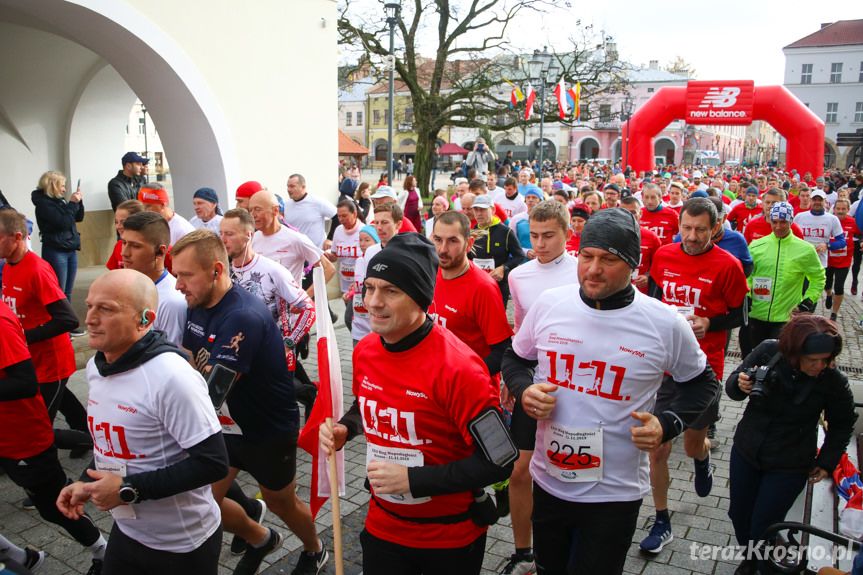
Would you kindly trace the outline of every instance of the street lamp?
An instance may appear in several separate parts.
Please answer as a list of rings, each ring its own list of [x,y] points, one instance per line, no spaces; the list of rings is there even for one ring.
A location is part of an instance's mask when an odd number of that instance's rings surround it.
[[[389,76],[388,126],[388,146],[387,163],[388,185],[393,186],[393,126],[394,120],[393,116],[394,100],[394,70],[395,66],[394,43],[395,27],[398,22],[400,10],[400,5],[397,1],[390,3],[386,3],[384,7],[387,18],[386,19],[389,29],[389,54],[388,58]]]
[[[144,153],[144,157],[148,159],[148,151],[147,128],[147,111],[146,107],[142,104],[141,109],[143,116],[143,127],[145,144]]]
[[[621,109],[622,114],[626,122],[626,150],[624,168],[624,172],[628,166],[629,138],[629,121],[633,112],[635,104],[630,94],[627,91]]]
[[[539,108],[540,118],[540,131],[539,154],[538,162],[540,169],[539,178],[542,175],[544,139],[544,127],[546,87],[549,82],[554,83],[561,68],[552,62],[552,55],[547,52],[544,46],[542,52],[535,50],[532,59],[527,63],[529,76],[532,80],[536,80],[540,86]]]

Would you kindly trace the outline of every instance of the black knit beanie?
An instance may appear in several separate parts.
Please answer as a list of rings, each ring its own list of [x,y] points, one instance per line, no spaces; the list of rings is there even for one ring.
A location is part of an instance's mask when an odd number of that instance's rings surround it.
[[[640,257],[640,227],[633,214],[624,208],[612,208],[602,210],[592,215],[583,228],[580,241],[580,249],[591,247],[605,250],[621,258],[633,269],[637,269]]]
[[[426,312],[434,297],[435,281],[439,264],[439,260],[433,243],[423,235],[415,232],[406,232],[393,237],[387,242],[386,247],[376,254],[369,262],[366,275],[367,278],[378,278],[388,282],[402,290]]]

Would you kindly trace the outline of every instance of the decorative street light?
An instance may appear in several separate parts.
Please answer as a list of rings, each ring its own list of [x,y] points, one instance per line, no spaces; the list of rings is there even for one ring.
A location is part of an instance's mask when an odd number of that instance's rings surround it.
[[[141,109],[143,117],[143,121],[144,143],[144,157],[148,158],[148,150],[147,127],[147,111],[146,107],[142,103]]]
[[[635,105],[635,104],[629,92],[627,92],[624,99],[621,109],[622,115],[626,122],[626,153],[624,161],[624,171],[628,167],[629,137],[629,121],[632,115]]]
[[[535,50],[532,58],[527,64],[529,78],[538,82],[540,86],[539,106],[540,120],[540,131],[538,164],[540,168],[540,173],[536,175],[542,177],[544,138],[544,121],[546,110],[546,87],[549,82],[555,83],[560,72],[560,67],[552,63],[552,55],[547,52],[545,45],[542,52]]]
[[[394,70],[395,66],[394,43],[395,27],[399,19],[400,7],[400,3],[397,2],[385,3],[384,9],[387,17],[387,23],[389,27],[389,40],[390,40],[388,61],[389,75],[388,127],[388,144],[387,163],[388,185],[393,186],[393,126],[394,120],[393,116],[394,92]]]

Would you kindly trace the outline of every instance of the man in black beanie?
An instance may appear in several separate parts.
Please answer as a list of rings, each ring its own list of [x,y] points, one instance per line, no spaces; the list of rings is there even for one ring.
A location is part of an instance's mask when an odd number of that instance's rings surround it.
[[[502,376],[512,395],[538,424],[531,474],[534,479],[534,551],[538,573],[621,574],[636,527],[641,500],[650,492],[648,453],[682,432],[711,403],[718,383],[687,321],[671,308],[636,291],[631,284],[631,273],[639,266],[640,230],[634,215],[621,208],[609,208],[591,216],[582,232],[578,263],[579,286],[571,285],[550,289],[530,309],[503,360]],[[654,416],[651,412],[665,371],[682,383],[679,394],[667,410]]]
[[[364,432],[367,442],[367,472],[372,494],[365,528],[361,535],[364,574],[371,575],[421,571],[430,575],[480,574],[484,555],[487,526],[477,515],[482,508],[497,517],[493,502],[479,489],[509,477],[517,451],[513,445],[510,459],[495,457],[489,446],[512,445],[499,412],[499,392],[482,360],[451,332],[433,322],[426,313],[432,300],[439,259],[433,244],[421,234],[409,232],[392,237],[385,248],[370,260],[364,282],[364,300],[373,332],[359,342],[354,351],[353,392],[357,400],[332,431],[323,423],[319,431],[324,449],[341,449],[346,441]]]

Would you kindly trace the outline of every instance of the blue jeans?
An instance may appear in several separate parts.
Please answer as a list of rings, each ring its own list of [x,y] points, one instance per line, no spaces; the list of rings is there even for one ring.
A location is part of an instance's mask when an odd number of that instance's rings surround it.
[[[732,448],[730,462],[730,502],[728,515],[733,524],[738,544],[745,546],[751,541],[758,541],[762,533],[772,524],[783,521],[787,513],[800,493],[806,485],[808,477],[806,473],[783,473],[761,470],[751,465],[741,457],[736,448]]]
[[[71,301],[71,295],[77,273],[78,261],[77,251],[64,251],[43,247],[42,252],[42,258],[49,263],[57,275],[59,286],[66,296],[69,301]]]

